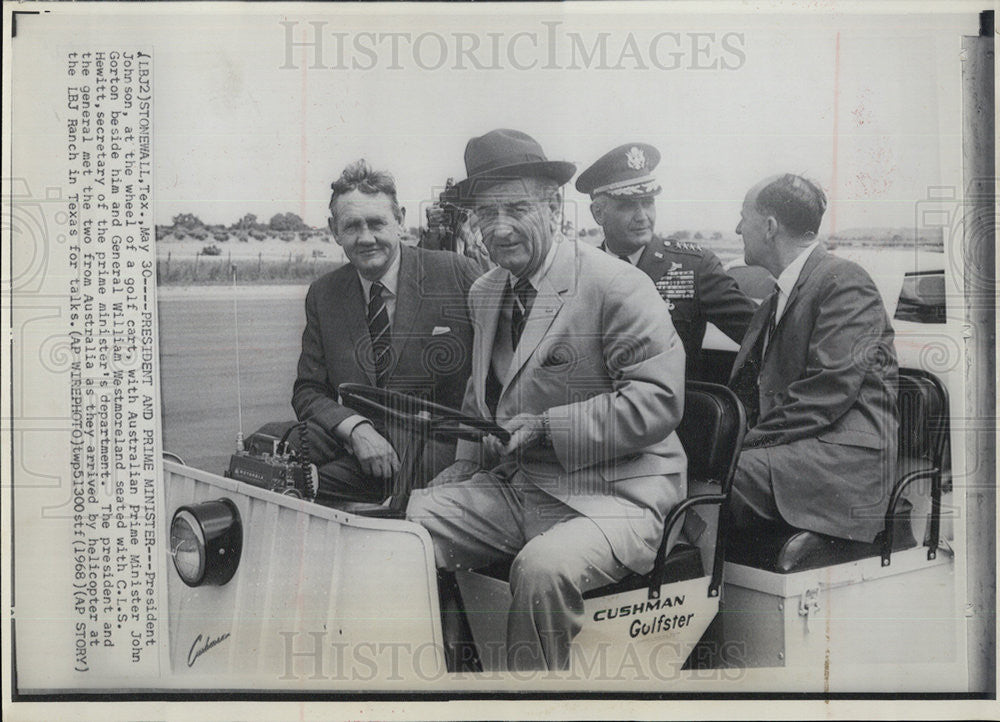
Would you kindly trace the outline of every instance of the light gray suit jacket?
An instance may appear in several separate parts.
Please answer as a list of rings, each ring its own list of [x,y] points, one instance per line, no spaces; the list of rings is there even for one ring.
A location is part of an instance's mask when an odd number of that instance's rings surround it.
[[[621,562],[638,571],[648,571],[661,534],[664,515],[686,496],[686,457],[675,431],[683,413],[685,355],[682,344],[671,323],[669,312],[646,274],[594,248],[557,237],[554,260],[541,281],[510,369],[503,377],[496,417],[501,421],[521,413],[549,413],[554,448],[533,447],[516,460],[519,475],[592,520],[601,528]],[[470,291],[469,302],[474,331],[472,371],[463,404],[464,413],[491,418],[486,401],[486,385],[508,274],[499,267],[479,278]],[[501,460],[485,458],[479,445],[460,441],[457,458],[472,459],[489,468]],[[663,475],[678,474],[670,484]]]

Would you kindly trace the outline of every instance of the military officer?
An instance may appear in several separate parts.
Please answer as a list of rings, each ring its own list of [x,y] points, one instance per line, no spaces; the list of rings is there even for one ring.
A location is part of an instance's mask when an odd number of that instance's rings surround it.
[[[682,340],[687,357],[687,378],[701,378],[700,355],[707,322],[711,322],[737,343],[741,342],[756,307],[740,290],[734,279],[726,273],[715,254],[694,244],[672,239],[661,239],[654,234],[656,216],[655,197],[662,189],[653,174],[661,155],[654,146],[642,143],[627,143],[608,152],[580,174],[575,185],[579,192],[591,195],[591,213],[604,232],[603,250],[637,267],[651,277],[670,311],[674,326]]]

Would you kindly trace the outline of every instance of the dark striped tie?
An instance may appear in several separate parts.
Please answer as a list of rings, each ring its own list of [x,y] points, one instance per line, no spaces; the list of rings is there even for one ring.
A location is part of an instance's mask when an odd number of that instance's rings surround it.
[[[759,378],[766,341],[774,332],[778,293],[777,289],[766,299],[762,305],[766,305],[768,314],[767,324],[758,336],[743,365],[738,371],[730,386],[743,403],[746,411],[748,428],[754,427],[759,420],[760,402]]]
[[[767,332],[762,349],[762,356],[770,345],[776,329],[776,324],[777,320],[776,316],[778,303],[780,296],[780,290],[775,284],[775,288],[768,300],[770,304],[770,310],[767,327]]]
[[[527,317],[530,312],[536,294],[535,290],[527,279],[519,279],[514,286],[511,331],[512,348],[516,350],[522,334]]]
[[[382,295],[386,288],[379,282],[375,282],[371,285],[367,319],[371,338],[377,387],[384,387],[390,360],[391,336],[390,332],[388,310]]]

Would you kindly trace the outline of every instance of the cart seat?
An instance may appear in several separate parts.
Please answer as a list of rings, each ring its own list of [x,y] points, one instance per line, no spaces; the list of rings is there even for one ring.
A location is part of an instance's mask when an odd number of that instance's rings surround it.
[[[668,555],[665,564],[665,583],[672,583],[700,577],[704,575],[700,549],[688,544],[676,544]],[[585,592],[583,596],[586,599],[629,591],[650,586],[648,576],[632,573],[615,583]],[[509,558],[475,570],[479,574],[505,582],[509,581],[509,574],[514,558]]]
[[[926,543],[929,558],[933,559],[938,543],[942,471],[947,440],[948,398],[944,388],[936,377],[922,370],[901,368],[899,372],[898,405],[900,414],[899,447],[895,484],[891,493],[883,529],[871,543],[837,538],[793,527],[783,522],[763,521],[750,528],[730,531],[726,547],[726,561],[769,571],[785,574],[881,556],[883,565],[888,566],[892,552],[912,548],[917,545],[912,532],[910,517],[911,504],[901,496],[914,481],[929,481],[932,500],[931,523]]]
[[[687,511],[698,505],[719,507],[727,500],[740,450],[745,424],[744,411],[736,396],[726,387],[708,383],[689,381],[686,386],[684,414],[677,431],[688,458],[689,493],[696,487],[715,487],[718,493],[693,494],[668,514],[664,524],[664,531],[653,570],[645,575],[632,573],[615,583],[585,592],[584,599],[590,599],[645,588],[649,588],[651,598],[655,598],[663,584],[685,581],[704,576],[703,550],[696,546],[681,542],[674,543],[668,551],[668,540],[674,538],[673,532],[680,525],[686,532]],[[716,535],[706,535],[702,541],[707,549],[707,558],[713,559],[711,594],[716,595],[721,584],[724,525],[718,524]],[[512,558],[476,570],[477,574],[508,582]]]
[[[700,551],[697,547],[687,544],[677,544],[672,548],[665,561],[663,583],[667,584],[694,579],[704,576],[704,571]],[[648,587],[650,583],[648,576],[632,573],[615,583],[585,592],[582,598],[589,599],[612,595]]]
[[[759,526],[730,531],[726,554],[726,561],[767,571],[784,574],[808,570],[856,561],[862,559],[881,556],[885,531],[881,532],[872,543],[838,538],[792,527],[786,524],[762,522]],[[892,550],[899,551],[915,547],[908,511],[896,516]]]

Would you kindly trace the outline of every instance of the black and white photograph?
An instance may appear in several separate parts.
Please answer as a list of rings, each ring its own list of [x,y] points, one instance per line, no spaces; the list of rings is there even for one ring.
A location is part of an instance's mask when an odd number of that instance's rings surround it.
[[[10,719],[100,718],[605,718],[926,716],[987,718],[996,713],[995,555],[996,319],[993,5],[963,2],[183,3],[4,3],[3,422],[4,716]]]

